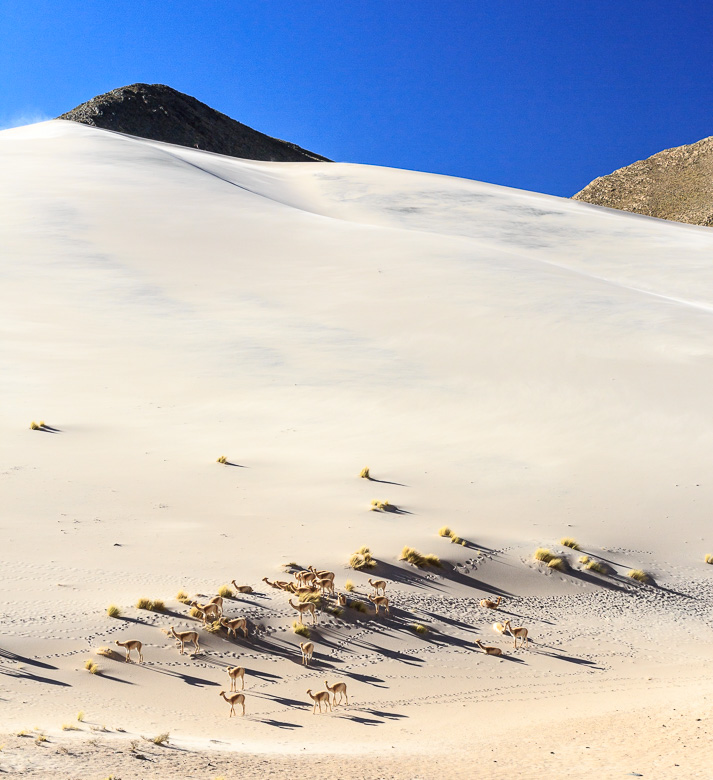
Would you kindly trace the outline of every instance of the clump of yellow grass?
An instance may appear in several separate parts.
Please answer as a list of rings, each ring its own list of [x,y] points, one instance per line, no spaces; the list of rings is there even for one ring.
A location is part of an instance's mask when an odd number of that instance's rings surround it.
[[[650,582],[651,578],[649,574],[642,570],[638,569],[633,569],[626,573],[628,577],[642,583],[646,583]]]
[[[580,545],[572,538],[568,537],[564,537],[560,539],[560,545],[570,548],[574,550],[580,550]]]
[[[376,560],[374,560],[369,548],[365,546],[361,546],[349,559],[349,566],[356,570],[374,568],[377,564]]]

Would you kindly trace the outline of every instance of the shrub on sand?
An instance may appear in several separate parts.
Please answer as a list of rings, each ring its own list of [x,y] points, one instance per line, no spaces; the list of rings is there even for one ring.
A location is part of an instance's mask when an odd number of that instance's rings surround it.
[[[352,601],[349,603],[349,607],[354,610],[361,613],[367,613],[367,607],[363,602],[359,601]]]
[[[39,425],[34,421],[32,421],[30,425],[30,429],[33,430],[40,430],[41,426]]]
[[[538,548],[534,554],[534,559],[541,562],[545,563],[549,563],[554,557],[550,550],[545,548]]]
[[[114,652],[110,647],[101,647],[97,648],[94,652],[98,655],[108,658],[114,658],[115,656]]]
[[[428,633],[428,629],[425,625],[416,623],[418,624],[412,624],[412,628],[417,634],[424,635]]]
[[[107,616],[114,618],[119,618],[121,615],[121,610],[117,605],[113,604],[107,608]]]
[[[650,582],[651,578],[649,574],[642,570],[637,569],[633,569],[626,573],[628,577],[642,583],[646,583]]]
[[[564,571],[568,568],[565,559],[558,557],[554,557],[549,560],[548,564],[548,568],[560,571]]]
[[[199,609],[194,606],[190,608],[189,615],[191,617],[198,618],[202,618],[203,614],[203,612]]]
[[[297,621],[293,621],[292,626],[294,633],[309,639],[310,635],[309,628],[303,624],[302,624]]]
[[[169,742],[169,738],[170,736],[169,732],[165,732],[158,735],[148,740],[157,745],[161,745]]]
[[[358,570],[370,568],[374,568],[378,563],[374,560],[368,547],[363,546],[352,555],[349,560],[349,566],[354,569]]]
[[[92,674],[97,674],[99,671],[99,667],[93,659],[87,659],[84,664],[84,668]]]
[[[588,570],[590,570],[600,574],[605,575],[609,573],[609,570],[607,566],[595,560],[589,560],[585,567]]]
[[[364,467],[366,468],[363,468],[359,475],[361,479],[362,478],[366,479],[370,479],[370,471],[369,467]]]
[[[314,606],[320,606],[322,602],[322,597],[320,593],[305,593],[298,596],[299,602],[304,603],[311,603],[316,605]]]
[[[442,526],[438,531],[439,536],[444,537],[452,537],[453,532],[452,531],[448,526]]]
[[[355,586],[352,580],[348,579],[345,583],[344,587],[346,591],[351,592],[355,591]]]
[[[180,602],[185,604],[189,602],[190,601],[190,597],[189,596],[185,591],[181,589],[176,595],[176,599]]]
[[[573,539],[568,537],[563,537],[565,538],[560,539],[560,545],[568,547],[574,550],[579,550],[580,548],[577,542]]]
[[[705,562],[708,564],[713,564],[713,555],[711,554],[707,554],[705,557]]]
[[[430,566],[435,567],[441,567],[442,564],[438,555],[430,554],[423,555],[413,548],[406,546],[402,549],[399,559],[407,562],[418,567],[423,568]]]
[[[217,458],[216,462],[222,464],[226,464],[227,462],[227,458],[225,455],[221,455],[221,456]]]
[[[166,608],[164,601],[160,599],[156,599],[151,601],[149,608],[151,611],[158,612],[165,612]]]
[[[75,725],[70,723],[71,724],[64,723],[61,727],[63,731],[69,731],[80,730],[78,726]]]
[[[586,555],[581,555],[578,560],[581,564],[585,565],[589,563],[590,562],[590,558]]]
[[[137,600],[136,604],[136,608],[141,609],[149,610],[151,606],[151,600],[145,597],[142,597]]]
[[[218,590],[218,595],[224,598],[233,598],[233,590],[227,585],[222,585]]]
[[[82,722],[84,721],[85,715],[84,711],[79,711],[77,714],[77,721]]]

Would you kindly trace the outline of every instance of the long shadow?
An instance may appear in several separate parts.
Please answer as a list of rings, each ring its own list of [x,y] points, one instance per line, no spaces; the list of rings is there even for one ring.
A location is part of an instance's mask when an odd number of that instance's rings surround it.
[[[506,661],[524,664],[525,663],[524,659],[518,658],[510,655],[504,654],[502,654],[499,658]]]
[[[56,434],[61,432],[61,430],[46,425],[33,429],[35,430],[46,433]]]
[[[234,467],[243,468],[249,468],[247,466],[228,461],[226,461],[223,465]]]
[[[305,702],[305,701],[282,697],[263,692],[257,691],[252,694],[261,698],[265,698],[275,702],[276,703],[286,707],[295,707],[301,709],[309,709],[312,705]]]
[[[256,718],[255,721],[274,727],[284,729],[293,730],[299,728],[303,728],[301,724],[292,723],[288,722],[280,721],[270,718]]]
[[[403,509],[395,505],[390,504],[378,510],[376,510],[385,513],[401,515],[410,515],[415,514],[408,510]]]
[[[135,683],[129,680],[126,680],[106,673],[102,671],[99,671],[98,674],[101,678],[125,684],[134,685]]]
[[[375,716],[386,719],[402,719],[410,717],[401,713],[390,712],[386,712],[374,709],[361,708],[361,712],[362,711]]]
[[[0,649],[0,656],[10,660],[39,667],[44,669],[57,670],[58,667],[30,658],[6,650]]]
[[[342,674],[364,684],[368,684],[380,688],[387,688],[389,685],[378,685],[378,683],[384,683],[383,679],[350,671],[344,671]]]
[[[450,617],[423,609],[419,609],[419,613],[427,616],[433,620],[445,623],[454,627],[460,629],[472,632],[478,632],[477,628],[471,624],[468,624]]]
[[[377,720],[373,718],[369,718],[352,714],[342,713],[342,718],[347,719],[363,725],[376,726],[382,725],[386,722],[382,720]]]
[[[378,479],[371,477],[366,478],[371,482],[390,485],[408,487],[410,486],[397,482]]]
[[[504,598],[513,596],[513,593],[484,582],[469,575],[466,575],[458,571],[450,563],[444,563],[441,568],[437,570],[443,578],[462,585],[484,591],[486,593],[493,594]]]
[[[0,674],[21,679],[25,679],[61,687],[72,687],[71,684],[61,681],[55,680],[28,672],[24,672],[20,670],[11,670],[0,667]]]
[[[387,562],[381,561],[377,561],[377,567],[373,570],[375,574],[397,583],[423,589],[442,590],[446,590],[439,586],[436,580],[427,580],[420,572],[408,570]]]
[[[587,666],[590,669],[603,671],[604,668],[596,665],[596,662],[576,657],[559,654],[553,652],[539,651],[539,654],[579,665]]]
[[[158,666],[143,666],[143,668],[149,671],[168,676],[182,679],[185,682],[190,685],[199,687],[206,686],[220,686],[220,684],[214,681],[175,671],[162,668]]]

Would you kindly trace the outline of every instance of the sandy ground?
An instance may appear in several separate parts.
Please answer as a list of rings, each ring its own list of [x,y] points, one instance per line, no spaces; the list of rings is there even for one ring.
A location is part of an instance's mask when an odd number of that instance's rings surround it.
[[[709,229],[667,223],[569,201],[446,177],[344,164],[274,164],[235,160],[56,121],[0,133],[0,329],[0,472],[3,587],[0,600],[0,767],[3,773],[66,777],[280,777],[299,771],[305,777],[540,777],[546,774],[665,777],[710,777],[711,655],[711,504],[713,235]],[[339,592],[353,579],[351,599],[368,605],[369,612],[325,610],[312,630],[313,666],[302,666],[288,598],[261,580],[292,579],[287,562],[333,570]],[[226,615],[248,617],[249,638],[207,632],[175,596],[180,588],[201,601],[234,578],[254,591],[225,600]],[[350,703],[315,716],[306,689],[323,690],[325,680],[347,682]],[[246,717],[228,718],[226,667],[245,665]],[[143,641],[143,665],[95,655],[119,638]],[[181,656],[164,631],[198,629],[203,652]],[[528,628],[533,643],[524,651],[490,626],[507,618]],[[421,570],[398,559],[404,544],[441,557],[442,568]],[[373,615],[367,576],[386,579],[391,615]],[[369,574],[347,568],[349,555],[368,544],[378,564]],[[554,571],[532,558],[540,545],[569,560],[567,572]],[[136,609],[139,597],[165,600],[164,613]],[[605,576],[583,568],[582,553],[609,566]],[[463,547],[437,535],[445,523],[467,542]],[[372,499],[389,500],[399,511],[371,512]],[[502,658],[483,655],[475,640],[502,648]],[[632,567],[651,573],[651,585],[625,576]],[[503,598],[498,612],[480,608],[480,598]],[[170,732],[169,745],[155,746],[143,738]],[[559,545],[562,536],[576,537],[581,553]],[[112,602],[123,610],[118,620],[105,615]],[[83,668],[90,657],[100,664],[97,676]],[[373,479],[357,478],[367,464]]]

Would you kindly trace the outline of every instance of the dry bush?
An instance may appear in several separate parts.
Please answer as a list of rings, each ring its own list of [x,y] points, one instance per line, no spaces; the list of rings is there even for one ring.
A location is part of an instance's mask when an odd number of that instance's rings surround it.
[[[349,607],[354,610],[361,613],[367,613],[367,607],[363,602],[359,601],[352,601],[349,603]]]
[[[30,429],[33,430],[40,430],[41,426],[40,426],[34,421],[32,421],[30,425]]]
[[[349,560],[349,566],[356,570],[374,568],[378,563],[374,560],[368,547],[363,546],[352,555]]]
[[[85,715],[84,711],[79,711],[77,714],[77,721],[81,722],[84,721]]]
[[[189,602],[190,601],[190,597],[189,596],[185,591],[181,589],[176,595],[176,599],[180,602],[185,604]]]
[[[119,618],[121,615],[121,611],[119,607],[115,604],[111,604],[107,609],[107,616],[114,618]]]
[[[165,612],[166,610],[165,602],[159,598],[155,600],[151,601],[149,608],[151,611],[158,612]]]
[[[626,573],[628,577],[642,583],[648,583],[652,580],[649,574],[642,570],[637,569],[633,569]]]
[[[148,738],[142,737],[157,745],[161,745],[169,742],[170,734],[169,732],[164,732],[152,738]]]
[[[80,730],[79,727],[73,724],[69,724],[65,723],[61,727],[63,731],[71,731]]]
[[[115,657],[115,654],[112,648],[102,646],[98,648],[93,651],[98,655],[111,659]]]
[[[563,537],[560,541],[560,545],[565,546],[574,550],[580,550],[579,544],[573,538],[567,537]]]
[[[593,571],[600,574],[605,575],[609,573],[609,567],[602,563],[595,560],[589,560],[585,566],[586,569]]]
[[[550,550],[545,548],[538,548],[534,554],[534,559],[541,562],[545,563],[549,563],[554,557]]]
[[[346,581],[344,586],[346,591],[351,592],[355,591],[355,586],[352,580],[348,579]]]
[[[137,600],[136,604],[136,608],[141,609],[149,610],[151,606],[151,599],[144,597],[142,597]]]
[[[225,464],[227,463],[227,459],[225,455],[221,455],[221,456],[217,458],[216,462],[221,464]]]
[[[92,659],[87,659],[84,664],[84,668],[92,674],[97,674],[100,670],[98,664]]]
[[[581,555],[578,560],[581,564],[585,565],[589,563],[590,562],[590,558],[586,555]]]
[[[298,596],[298,601],[301,603],[311,603],[319,607],[322,603],[322,597],[320,593],[305,593]]]
[[[359,475],[361,479],[362,478],[366,479],[370,479],[370,471],[369,467],[364,467],[366,468],[363,468]]]
[[[705,557],[705,562],[708,564],[713,564],[713,555],[711,554],[707,554]]]
[[[297,621],[293,621],[292,626],[294,633],[309,639],[310,635],[309,628],[303,624],[302,624]]]
[[[413,548],[406,546],[402,549],[399,559],[407,562],[418,567],[423,568],[430,566],[435,567],[441,567],[442,565],[440,558],[436,555],[432,554],[423,555]]]
[[[428,633],[428,629],[425,625],[416,623],[418,624],[412,624],[412,628],[417,634],[424,635]]]
[[[558,557],[552,557],[548,562],[548,568],[560,571],[566,571],[567,567],[567,564],[565,559]]]
[[[233,590],[227,585],[222,585],[218,590],[218,595],[224,598],[233,598]]]
[[[453,532],[452,531],[448,526],[442,526],[438,531],[439,536],[444,537],[452,537]]]

